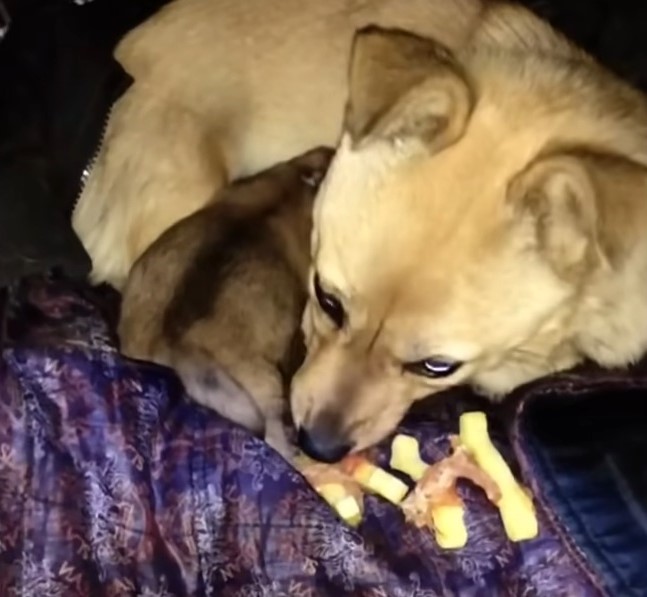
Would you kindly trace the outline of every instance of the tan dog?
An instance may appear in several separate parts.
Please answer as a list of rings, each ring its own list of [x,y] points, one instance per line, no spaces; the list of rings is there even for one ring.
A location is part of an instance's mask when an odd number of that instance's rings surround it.
[[[93,259],[95,281],[107,281],[120,289],[137,257],[170,225],[208,203],[215,189],[234,179],[258,172],[321,145],[334,146],[339,141],[347,92],[347,72],[354,30],[370,24],[404,28],[435,39],[453,48],[466,42],[482,8],[479,0],[220,0],[175,0],[126,36],[117,47],[115,56],[136,82],[113,107],[102,148],[96,158],[73,217],[74,227]]]
[[[555,38],[553,50],[542,54],[524,44],[533,37],[523,33],[506,48],[481,45],[453,55],[433,42],[403,33],[368,30],[358,36],[351,71],[351,91],[344,138],[315,204],[313,297],[303,317],[308,349],[307,361],[292,383],[292,410],[296,424],[307,430],[316,452],[324,454],[340,445],[363,448],[387,435],[414,401],[456,384],[469,383],[494,398],[535,377],[570,367],[587,356],[606,366],[624,365],[642,356],[647,345],[647,112],[644,98]],[[529,32],[542,33],[539,24]]]
[[[264,435],[268,442],[285,456],[290,454],[282,419],[287,411],[287,380],[294,371],[294,343],[306,298],[313,199],[332,155],[332,150],[321,148],[255,176],[235,183],[220,193],[216,202],[177,223],[159,237],[134,265],[124,290],[119,331],[122,351],[129,356],[175,367],[192,398],[236,422]]]
[[[468,382],[494,398],[536,377],[590,358],[605,366],[624,366],[647,350],[647,110],[644,98],[523,9],[492,1],[482,11],[478,2],[360,0],[254,2],[235,3],[224,0],[180,0],[124,39],[117,56],[138,81],[115,108],[104,146],[75,216],[76,227],[95,260],[96,277],[119,283],[134,258],[164,227],[203,204],[210,188],[233,174],[259,168],[316,144],[334,142],[348,97],[339,149],[315,206],[311,295],[303,320],[308,356],[292,385],[292,411],[304,446],[317,458],[334,460],[349,449],[361,449],[390,433],[412,402],[453,385]],[[353,28],[372,23],[382,26],[365,28],[353,37]]]

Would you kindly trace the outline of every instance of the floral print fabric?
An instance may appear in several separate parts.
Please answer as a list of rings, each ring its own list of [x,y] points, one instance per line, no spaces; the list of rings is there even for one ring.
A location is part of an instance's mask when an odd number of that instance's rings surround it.
[[[468,510],[469,543],[463,550],[442,551],[430,534],[406,524],[396,508],[375,497],[367,497],[365,521],[357,531],[346,526],[308,486],[303,478],[262,442],[210,412],[187,401],[176,378],[166,369],[122,359],[95,297],[64,282],[33,279],[10,290],[3,309],[4,342],[0,372],[0,596],[182,596],[299,597],[345,595],[373,597],[498,596],[591,596],[601,594],[590,574],[552,526],[551,517],[539,507],[541,535],[535,540],[515,546],[506,540],[496,510],[478,489],[461,486]],[[425,459],[432,461],[448,453],[447,435],[455,430],[459,411],[474,406],[470,398],[454,400],[428,419],[405,422],[401,430],[420,437]],[[387,442],[372,455],[384,466],[388,457]]]

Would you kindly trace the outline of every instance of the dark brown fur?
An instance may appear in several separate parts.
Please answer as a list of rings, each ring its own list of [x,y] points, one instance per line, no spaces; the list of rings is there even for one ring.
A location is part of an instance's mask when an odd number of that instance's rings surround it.
[[[192,398],[229,418],[264,435],[279,451],[288,452],[282,423],[286,402],[286,378],[294,367],[295,341],[306,296],[313,200],[333,152],[327,149],[318,149],[255,176],[234,183],[219,195],[213,203],[173,226],[154,243],[134,266],[125,288],[119,331],[123,353],[135,358],[153,361],[176,368]]]

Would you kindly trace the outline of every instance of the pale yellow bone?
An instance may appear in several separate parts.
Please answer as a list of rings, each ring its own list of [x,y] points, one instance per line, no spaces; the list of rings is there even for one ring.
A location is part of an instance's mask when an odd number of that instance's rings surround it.
[[[470,453],[481,469],[495,481],[501,491],[501,498],[497,503],[505,530],[510,540],[516,542],[535,538],[538,534],[538,523],[532,499],[526,490],[517,482],[508,465],[490,440],[486,416],[481,412],[464,413],[460,418],[459,431],[460,442]]]
[[[322,498],[331,505],[333,505],[337,502],[348,497],[348,493],[345,487],[339,483],[328,483],[318,487],[317,491]]]
[[[335,510],[339,517],[351,526],[357,526],[361,522],[363,513],[362,508],[353,495],[350,495],[342,484],[334,483],[330,483],[321,486],[317,488],[319,495]]]
[[[419,443],[415,437],[399,434],[393,440],[391,448],[391,452],[390,467],[394,470],[401,472],[412,478],[416,482],[420,481],[429,465],[422,460],[420,456]]]
[[[408,486],[395,476],[382,469],[370,462],[363,456],[354,454],[345,458],[340,464],[340,468],[349,475],[364,488],[386,499],[396,505],[400,504],[409,490]]]
[[[467,530],[464,520],[465,509],[461,503],[455,505],[437,506],[431,510],[431,514],[434,527],[436,541],[441,548],[446,549],[458,549],[463,547],[467,544],[468,536]]]

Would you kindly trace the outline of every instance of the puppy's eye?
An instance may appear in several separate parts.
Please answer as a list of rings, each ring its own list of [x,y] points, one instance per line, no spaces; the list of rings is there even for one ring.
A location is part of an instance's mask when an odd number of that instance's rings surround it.
[[[425,360],[404,364],[404,370],[415,375],[438,379],[448,377],[454,374],[462,367],[463,363],[459,361],[455,361],[442,357],[432,357]]]
[[[345,312],[342,303],[333,295],[323,290],[320,283],[319,276],[316,274],[314,278],[314,289],[316,298],[321,308],[331,320],[337,328],[343,327],[345,320]]]

